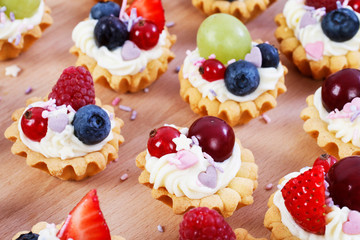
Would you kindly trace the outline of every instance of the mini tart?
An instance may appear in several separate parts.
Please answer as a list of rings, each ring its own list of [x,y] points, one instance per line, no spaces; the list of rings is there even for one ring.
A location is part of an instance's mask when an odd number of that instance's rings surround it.
[[[231,2],[224,0],[192,0],[192,4],[207,15],[218,13],[226,13],[234,16],[241,20],[244,23],[254,18],[268,8],[268,7],[277,0],[253,0],[235,1]]]
[[[32,227],[31,231],[34,233],[38,234],[41,230],[45,229],[48,223],[46,222],[39,222]],[[21,234],[25,234],[29,232],[30,231],[23,231],[15,234],[16,235],[12,237],[12,240],[16,240]],[[125,240],[125,238],[118,236],[111,236],[111,240]],[[62,224],[60,224],[55,226],[59,230],[61,228]]]
[[[268,202],[268,206],[269,208],[266,213],[265,216],[264,223],[265,227],[269,229],[271,232],[270,240],[301,240],[297,237],[292,235],[292,234],[286,226],[282,223],[281,219],[281,215],[280,211],[277,207],[273,202],[273,200],[275,193],[273,193],[270,198]]]
[[[207,97],[203,98],[201,92],[197,88],[192,85],[188,79],[183,77],[182,67],[179,73],[180,87],[180,95],[184,101],[190,104],[192,111],[202,116],[208,115],[220,118],[227,122],[231,127],[240,124],[244,124],[257,117],[267,111],[277,106],[276,97],[286,91],[285,80],[285,76],[287,73],[287,69],[284,65],[284,74],[278,81],[274,90],[269,90],[263,93],[253,101],[239,102],[232,100],[228,100],[222,103],[216,99],[211,100]]]
[[[21,141],[18,128],[18,121],[20,120],[25,108],[20,108],[12,114],[13,123],[5,132],[5,137],[11,141],[15,142],[12,147],[11,150],[13,154],[25,157],[27,165],[41,170],[55,177],[65,180],[81,180],[86,177],[94,175],[102,171],[106,168],[106,165],[117,158],[119,145],[124,142],[124,138],[120,134],[121,128],[124,124],[122,120],[116,117],[114,118],[115,126],[112,130],[113,135],[113,139],[104,145],[100,151],[92,152],[84,156],[63,160],[59,158],[47,158],[41,154],[30,149]],[[96,98],[96,105],[101,107],[112,113],[115,113],[113,107],[106,105],[101,105],[100,99]],[[27,102],[27,106],[35,102],[43,100],[39,98],[30,98]]]
[[[10,42],[6,39],[0,39],[0,59],[1,61],[18,57],[20,53],[25,51],[38,39],[42,36],[42,32],[50,26],[52,25],[53,21],[52,17],[50,15],[51,11],[49,7],[45,5],[44,13],[42,18],[40,24],[36,25],[31,29],[21,34],[21,38],[19,44],[17,45],[16,46],[14,42]]]
[[[356,146],[351,143],[345,143],[340,139],[335,137],[335,134],[331,133],[327,128],[327,123],[321,120],[319,113],[314,104],[314,95],[309,95],[306,100],[308,107],[302,110],[300,117],[305,121],[303,128],[309,135],[316,139],[319,147],[320,147],[329,154],[333,156],[338,159],[341,159],[348,156],[355,155],[360,155],[360,148]]]
[[[253,237],[251,234],[249,234],[247,230],[242,228],[238,228],[234,230],[236,236],[236,240],[266,240],[266,238],[257,238]]]
[[[140,183],[152,189],[152,197],[161,201],[172,208],[175,214],[182,214],[193,208],[200,207],[207,207],[215,210],[225,217],[228,217],[232,215],[234,211],[242,207],[252,204],[254,200],[252,195],[258,184],[257,179],[257,174],[258,168],[254,161],[254,157],[251,151],[242,147],[238,139],[235,140],[239,144],[241,151],[241,158],[242,164],[235,178],[231,180],[227,187],[221,189],[214,194],[200,199],[191,199],[185,196],[179,197],[169,193],[163,186],[158,189],[154,189],[152,184],[149,182],[150,174],[145,168],[146,160],[146,151],[141,152],[136,159],[136,166],[142,170],[141,174],[138,179]]]
[[[127,75],[123,76],[113,75],[106,69],[99,66],[96,60],[88,56],[84,53],[78,47],[74,46],[70,49],[70,53],[75,54],[78,58],[76,62],[76,66],[82,66],[88,69],[93,77],[94,82],[109,86],[116,91],[121,93],[130,92],[136,92],[143,89],[147,87],[160,77],[168,68],[168,63],[175,58],[174,53],[170,51],[171,46],[175,43],[176,39],[176,35],[171,35],[165,27],[165,29],[167,36],[165,46],[162,47],[163,53],[161,57],[157,59],[151,60],[143,71],[138,73],[134,75]]]
[[[280,44],[280,51],[291,61],[292,61],[302,74],[307,76],[311,76],[317,80],[321,80],[331,74],[343,69],[348,68],[353,68],[358,69],[360,66],[360,51],[349,51],[346,55],[338,56],[323,56],[321,60],[316,61],[307,59],[305,50],[304,48],[294,34],[293,30],[287,26],[286,19],[284,15],[281,13],[275,17],[275,21],[278,27],[275,32],[275,36]]]

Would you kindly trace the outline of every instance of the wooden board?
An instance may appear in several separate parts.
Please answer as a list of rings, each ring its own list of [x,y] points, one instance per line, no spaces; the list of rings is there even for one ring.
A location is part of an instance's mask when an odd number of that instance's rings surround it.
[[[116,96],[123,98],[121,103],[137,110],[138,116],[135,121],[130,121],[130,114],[117,109],[115,114],[126,122],[122,132],[126,142],[120,147],[118,162],[110,164],[106,170],[95,176],[80,182],[62,181],[27,166],[24,158],[12,155],[10,151],[12,143],[1,136],[0,141],[0,239],[9,239],[19,230],[30,230],[32,226],[39,221],[58,223],[62,222],[73,207],[90,189],[97,188],[102,210],[113,235],[120,235],[128,239],[178,239],[178,226],[183,216],[173,215],[172,209],[153,199],[149,189],[139,184],[137,179],[141,171],[135,165],[135,156],[145,149],[149,131],[166,123],[171,123],[181,126],[189,126],[198,116],[191,111],[187,103],[183,102],[179,95],[179,83],[174,69],[183,62],[185,51],[196,47],[196,34],[199,24],[205,19],[204,15],[192,6],[190,0],[164,0],[167,20],[177,24],[169,30],[179,38],[173,48],[177,58],[169,65],[169,70],[158,81],[151,85],[149,93],[124,94],[120,95],[110,89],[96,85],[96,95],[109,105]],[[282,56],[282,61],[289,68],[289,73],[286,77],[287,92],[278,98],[278,107],[268,112],[268,116],[273,120],[267,125],[261,118],[252,120],[249,124],[235,127],[235,133],[245,147],[252,150],[259,168],[259,186],[254,195],[255,203],[239,210],[227,220],[233,228],[244,227],[257,237],[269,237],[269,232],[263,227],[263,219],[266,211],[268,198],[273,191],[267,191],[263,188],[269,183],[276,185],[279,178],[290,172],[298,170],[302,167],[312,164],[313,160],[322,152],[313,139],[302,130],[303,121],[299,117],[301,110],[306,106],[305,98],[322,84],[301,76],[291,63]],[[0,130],[2,134],[11,123],[11,115],[14,110],[24,106],[27,98],[34,96],[42,97],[50,91],[65,67],[75,64],[76,58],[67,52],[72,45],[71,34],[73,28],[78,22],[87,17],[94,1],[88,0],[66,1],[48,0],[55,22],[34,45],[17,59],[0,63],[0,93],[1,99]],[[273,5],[264,13],[247,25],[253,38],[266,40],[278,46],[274,36],[276,26],[272,19],[282,10],[285,1],[281,0]],[[17,78],[5,77],[5,67],[13,64],[20,66],[23,70]],[[127,172],[130,177],[121,183],[120,176]],[[30,95],[24,95],[25,91],[30,85],[34,90]],[[161,233],[156,230],[159,224],[164,226],[165,232]]]

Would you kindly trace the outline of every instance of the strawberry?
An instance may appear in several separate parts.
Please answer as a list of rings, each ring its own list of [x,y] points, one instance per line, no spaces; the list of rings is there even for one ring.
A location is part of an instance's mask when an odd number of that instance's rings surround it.
[[[341,5],[344,1],[345,0],[306,0],[305,3],[305,5],[314,7],[315,9],[324,7],[326,8],[326,12],[329,12],[333,10],[337,9],[336,1],[340,1]]]
[[[337,159],[331,155],[327,154],[322,154],[321,156],[316,159],[313,165],[314,166],[318,165],[322,165],[324,168],[325,173],[327,173],[332,165],[334,165],[337,161]]]
[[[77,240],[111,240],[110,232],[99,206],[99,201],[95,189],[93,189],[81,200],[69,214],[65,222],[57,234],[57,237],[61,240],[66,240],[70,239]]]
[[[153,22],[157,25],[159,33],[160,32],[161,33],[164,28],[165,24],[165,19],[164,10],[162,5],[161,0],[135,0],[130,6],[127,10],[127,14],[131,15],[130,14],[132,8],[136,8],[137,10],[137,15],[143,17],[145,20],[149,20]]]
[[[325,231],[325,196],[324,173],[324,167],[318,164],[311,169],[288,181],[281,191],[285,202],[285,206],[292,216],[295,222],[303,229],[311,233],[323,235]]]

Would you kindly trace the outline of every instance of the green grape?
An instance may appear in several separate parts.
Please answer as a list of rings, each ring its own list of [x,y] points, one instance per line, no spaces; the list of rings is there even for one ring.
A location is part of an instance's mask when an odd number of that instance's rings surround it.
[[[236,18],[227,14],[219,13],[221,14],[215,14],[210,16],[203,21],[198,30],[197,37],[197,44],[199,51],[201,57],[208,58],[211,54],[215,54],[216,58],[224,64],[227,64],[228,61],[232,59],[244,59],[246,54],[251,51],[251,37],[246,27]]]
[[[19,19],[28,18],[34,15],[40,4],[40,0],[0,0],[0,6],[6,6],[6,13],[9,18],[10,16],[10,12],[13,12],[16,19]]]

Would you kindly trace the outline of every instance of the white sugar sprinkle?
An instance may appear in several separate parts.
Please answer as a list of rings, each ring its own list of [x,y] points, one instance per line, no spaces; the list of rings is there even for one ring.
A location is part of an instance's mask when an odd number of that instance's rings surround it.
[[[128,177],[129,177],[127,173],[123,174],[120,178],[121,181],[126,181],[124,180],[128,179]]]
[[[271,183],[270,183],[265,186],[265,190],[271,190],[273,188],[273,184]]]
[[[127,112],[131,112],[132,110],[132,108],[128,106],[123,105],[119,105],[119,109]]]
[[[271,118],[267,115],[266,114],[262,114],[261,117],[264,119],[265,123],[270,123],[271,122]]]
[[[162,233],[164,232],[164,228],[160,225],[158,225],[157,228],[158,231]]]

